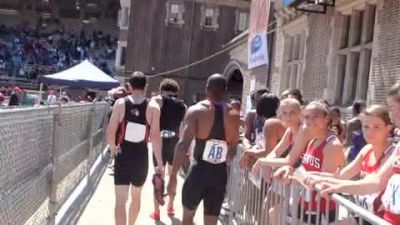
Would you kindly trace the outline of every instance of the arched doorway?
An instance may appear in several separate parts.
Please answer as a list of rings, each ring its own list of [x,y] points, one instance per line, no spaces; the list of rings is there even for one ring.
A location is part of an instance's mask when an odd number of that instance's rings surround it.
[[[240,70],[238,69],[236,69],[230,74],[228,82],[227,95],[228,99],[232,99],[233,98],[241,101],[242,97],[243,85],[243,76]]]
[[[243,83],[243,71],[241,67],[239,62],[235,60],[231,60],[227,65],[224,70],[223,74],[226,78],[228,82],[227,92],[227,96],[225,96],[229,99],[233,98],[241,101],[242,103]]]

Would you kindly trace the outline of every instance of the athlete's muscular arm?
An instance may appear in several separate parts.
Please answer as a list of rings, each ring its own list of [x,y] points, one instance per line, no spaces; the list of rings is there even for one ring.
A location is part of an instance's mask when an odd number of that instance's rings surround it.
[[[125,109],[125,104],[124,99],[121,98],[115,103],[113,108],[107,131],[107,141],[112,155],[115,156],[117,147],[115,142],[117,129],[119,124],[123,118]]]
[[[180,168],[186,159],[187,153],[188,155],[189,148],[192,142],[196,132],[196,111],[193,107],[189,108],[185,116],[183,128],[182,137],[178,142],[175,148],[175,152],[172,171],[170,176],[176,176]]]
[[[160,170],[162,170],[163,161],[162,160],[162,145],[160,133],[160,107],[158,103],[153,99],[149,102],[146,112],[146,118],[150,126],[150,136],[152,145],[152,149],[154,153],[157,163],[159,171]]]
[[[172,171],[170,175],[169,182],[167,187],[167,191],[169,195],[174,195],[176,191],[177,174],[187,157],[188,152],[191,144],[196,134],[196,109],[190,107],[187,112],[183,123],[184,125],[182,136],[178,142],[175,148],[175,152]]]

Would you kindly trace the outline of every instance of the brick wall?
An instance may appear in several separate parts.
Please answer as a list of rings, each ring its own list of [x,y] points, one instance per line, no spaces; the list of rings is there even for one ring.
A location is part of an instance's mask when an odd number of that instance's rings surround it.
[[[381,104],[385,102],[386,94],[391,85],[400,80],[400,5],[398,0],[378,0],[375,31],[370,74],[369,80],[368,99],[368,104]],[[331,38],[333,37],[332,28],[333,12],[329,11],[326,15],[314,14],[308,14],[307,25],[306,45],[305,50],[304,69],[301,89],[305,99],[311,100],[317,98],[322,98],[327,87],[329,71],[335,70],[334,65],[330,63],[328,56],[330,51]],[[274,47],[270,50],[274,52],[271,61],[271,90],[275,93],[280,93],[281,89],[282,70],[285,39],[284,41],[285,26],[282,26],[282,20],[278,18],[278,28],[275,34]],[[250,81],[251,77],[245,77],[244,82],[243,103],[245,103],[245,98],[250,91]],[[267,81],[261,76],[256,78],[256,87],[265,87]],[[351,112],[346,108],[344,114]]]
[[[400,4],[398,0],[386,0],[382,1],[379,1],[377,5],[377,19],[375,29],[375,38],[373,48],[372,62],[369,83],[368,99],[370,104],[384,103],[386,94],[391,85],[392,85],[396,82],[400,81],[400,35]]]
[[[250,77],[248,76],[244,76],[243,83],[242,102],[241,100],[241,102],[242,112],[246,112],[244,111],[249,103],[250,105],[251,103],[252,102],[247,102],[247,99],[250,94],[251,90],[250,89]]]
[[[273,55],[271,61],[271,91],[274,93],[279,94],[280,90],[281,75],[281,71],[283,60],[284,42],[282,25],[282,21],[278,19],[277,27],[278,26],[276,33],[275,31],[275,38],[273,48],[270,50],[273,51]]]
[[[305,99],[310,100],[323,97],[323,92],[327,85],[327,75],[328,73],[327,58],[329,51],[329,41],[332,33],[330,25],[331,21],[331,16],[328,14],[324,15],[320,14],[310,14],[308,20],[308,28],[309,32],[306,41],[306,45],[305,49],[306,53],[304,67],[305,65],[305,69],[303,75],[302,87],[301,88]]]

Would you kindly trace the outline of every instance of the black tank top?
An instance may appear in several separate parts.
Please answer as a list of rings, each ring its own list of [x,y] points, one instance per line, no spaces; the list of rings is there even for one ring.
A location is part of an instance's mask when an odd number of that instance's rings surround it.
[[[140,143],[147,143],[148,136],[149,130],[149,126],[146,119],[146,111],[148,103],[148,99],[145,99],[142,103],[138,104],[136,104],[132,103],[128,97],[124,97],[125,105],[125,110],[124,117],[120,124],[120,129],[119,142],[121,145],[132,144],[136,144],[133,142],[129,142],[124,139],[128,122],[140,124],[146,126],[146,134],[145,139]]]
[[[224,118],[223,112],[225,104],[218,104],[210,103],[213,104],[215,110],[214,115],[214,121],[213,126],[209,135],[208,138],[204,139],[196,139],[195,147],[194,152],[194,158],[199,164],[199,162],[203,162],[209,164],[209,163],[204,161],[202,158],[205,148],[206,142],[211,139],[220,140],[225,141],[226,139],[225,135]]]
[[[179,132],[179,128],[185,114],[185,106],[182,100],[179,99],[171,96],[165,95],[167,96],[162,96],[163,105],[161,109],[160,124],[160,130],[164,130],[173,131],[177,133]]]

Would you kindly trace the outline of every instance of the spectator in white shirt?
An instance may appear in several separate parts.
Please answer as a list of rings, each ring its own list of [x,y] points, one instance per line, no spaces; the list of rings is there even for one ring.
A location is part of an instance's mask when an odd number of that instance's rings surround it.
[[[50,90],[49,93],[48,98],[47,96],[47,101],[49,105],[53,105],[57,104],[57,97],[54,93],[54,90]]]

